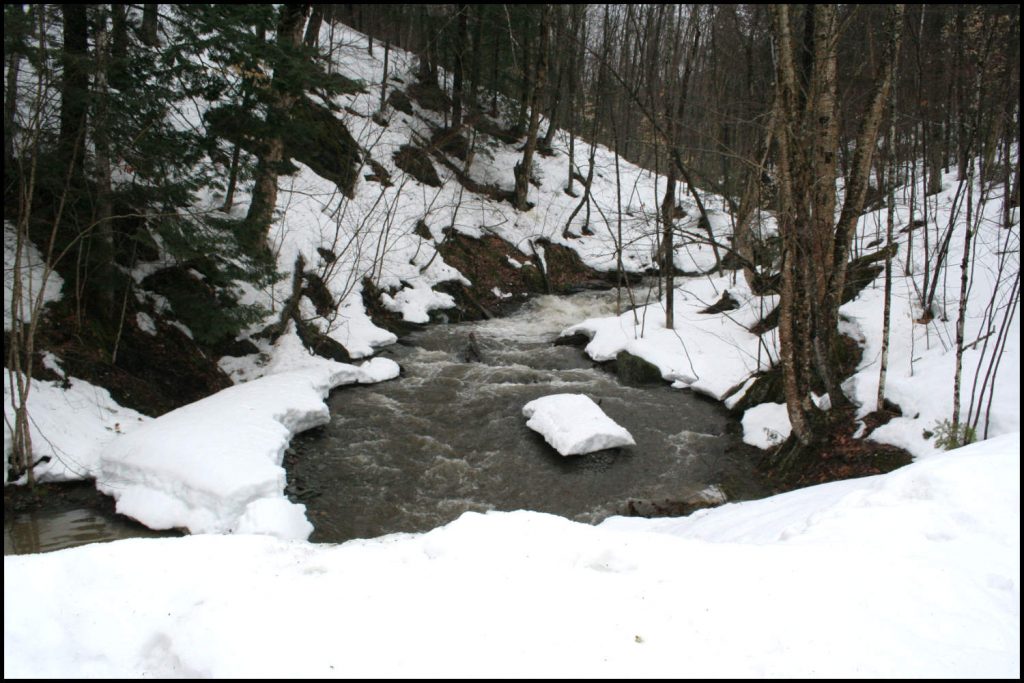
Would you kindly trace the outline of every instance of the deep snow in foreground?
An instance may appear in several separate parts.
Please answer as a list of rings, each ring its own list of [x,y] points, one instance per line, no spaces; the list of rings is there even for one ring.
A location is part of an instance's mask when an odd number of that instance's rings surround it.
[[[7,676],[426,677],[440,676],[671,677],[816,676],[1019,677],[1020,437],[1017,433],[925,459],[890,474],[811,487],[759,501],[731,504],[678,519],[611,518],[597,528],[536,512],[467,513],[454,522],[425,534],[398,534],[332,546],[246,535],[126,540],[4,560],[4,672]]]

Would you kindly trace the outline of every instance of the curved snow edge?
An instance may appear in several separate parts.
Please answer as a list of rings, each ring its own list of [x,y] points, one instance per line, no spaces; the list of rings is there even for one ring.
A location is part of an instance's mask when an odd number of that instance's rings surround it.
[[[101,458],[96,488],[117,500],[117,511],[155,529],[184,528],[193,533],[263,533],[281,538],[306,540],[314,529],[305,516],[305,505],[290,503],[284,495],[286,476],[282,463],[285,451],[294,434],[329,422],[330,414],[324,401],[333,387],[355,383],[372,383],[397,377],[400,366],[387,358],[375,358],[359,366],[333,363],[271,375],[231,387],[155,419],[111,443]]]

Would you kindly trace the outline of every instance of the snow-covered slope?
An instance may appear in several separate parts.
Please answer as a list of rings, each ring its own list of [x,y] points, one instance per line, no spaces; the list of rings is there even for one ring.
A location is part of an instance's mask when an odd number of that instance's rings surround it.
[[[590,237],[582,234],[586,211],[579,211],[569,227],[570,238],[562,235],[581,199],[565,193],[570,171],[567,134],[562,130],[555,136],[552,156],[536,155],[534,171],[540,187],[530,185],[528,199],[535,207],[523,213],[489,194],[471,192],[458,182],[455,172],[435,158],[431,161],[443,185],[438,188],[423,184],[396,166],[394,154],[410,142],[425,148],[447,121],[442,113],[421,107],[413,96],[411,116],[388,105],[380,115],[380,85],[384,72],[384,48],[375,43],[372,57],[366,52],[367,37],[347,29],[334,30],[336,71],[367,84],[364,94],[338,96],[335,103],[346,126],[368,158],[360,173],[353,199],[345,198],[335,185],[300,164],[299,174],[281,179],[277,219],[269,237],[277,252],[280,271],[289,272],[298,254],[322,274],[334,298],[343,303],[337,315],[319,322],[357,358],[370,354],[374,348],[393,342],[395,336],[371,324],[362,303],[363,277],[385,291],[383,304],[412,322],[427,322],[429,310],[454,306],[451,296],[430,289],[439,283],[452,280],[472,284],[435,251],[449,227],[471,237],[498,236],[518,249],[526,262],[542,239],[574,249],[587,265],[601,271],[615,270],[617,240],[617,195],[621,193],[623,258],[626,269],[638,272],[654,264],[657,207],[665,188],[665,179],[619,158],[617,185],[615,155],[606,148],[597,146],[592,194]],[[518,144],[506,144],[477,128],[472,164],[449,155],[448,162],[463,170],[477,183],[507,192],[514,188],[513,166],[522,159]],[[394,47],[390,51],[387,93],[403,91],[415,81],[413,56]],[[676,266],[686,271],[707,271],[715,262],[709,247],[681,246],[676,253]],[[729,217],[719,210],[723,202],[709,194],[706,200],[713,229],[723,240],[729,231]],[[289,294],[290,277],[269,292],[250,291],[251,301],[282,301]],[[574,170],[585,176],[589,145],[577,139]],[[696,229],[697,213],[685,192],[678,193],[690,217],[681,221],[682,229]],[[389,184],[367,179],[382,169],[390,176]],[[328,264],[316,249],[331,251],[338,259]],[[248,199],[243,196],[233,209],[239,213],[246,211]],[[420,220],[427,226],[430,238],[415,229]],[[311,305],[303,314],[314,316]],[[490,127],[507,125],[499,120]]]

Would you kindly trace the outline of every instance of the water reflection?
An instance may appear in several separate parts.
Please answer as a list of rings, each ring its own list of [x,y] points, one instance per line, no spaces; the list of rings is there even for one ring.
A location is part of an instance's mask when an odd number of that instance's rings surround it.
[[[53,551],[93,543],[127,538],[178,535],[172,532],[160,532],[151,530],[129,519],[117,516],[111,517],[82,508],[59,511],[42,511],[19,513],[4,517],[4,555],[24,554]]]

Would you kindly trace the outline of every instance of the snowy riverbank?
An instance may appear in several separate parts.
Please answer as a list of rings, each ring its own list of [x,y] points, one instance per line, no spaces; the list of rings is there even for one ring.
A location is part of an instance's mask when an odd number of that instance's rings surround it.
[[[247,374],[251,379],[152,420],[116,404],[105,390],[70,377],[66,390],[56,382],[34,381],[29,398],[34,453],[50,458],[36,469],[40,482],[95,478],[98,490],[115,498],[118,512],[133,518],[153,529],[183,528],[193,533],[260,533],[305,540],[313,530],[302,505],[289,502],[285,496],[286,474],[281,462],[292,435],[327,422],[331,418],[324,401],[332,389],[348,384],[384,381],[398,377],[399,365],[387,358],[375,358],[356,366],[308,355],[292,330],[270,350],[271,361],[261,368],[235,363],[234,371]],[[10,401],[5,401],[5,456],[9,449]]]
[[[247,535],[123,541],[40,555],[5,557],[5,676],[81,677],[198,676],[223,677],[903,677],[1019,677],[1020,438],[1018,433],[931,457],[887,475],[816,486],[763,500],[723,506],[678,519],[612,518],[597,528],[534,512],[467,514],[438,530],[326,546]]]

